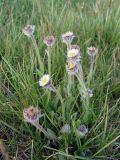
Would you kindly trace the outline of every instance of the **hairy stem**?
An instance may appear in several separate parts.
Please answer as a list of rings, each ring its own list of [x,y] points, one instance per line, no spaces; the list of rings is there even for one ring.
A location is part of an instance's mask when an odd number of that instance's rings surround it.
[[[89,73],[87,77],[87,82],[89,88],[90,84],[90,83],[92,79],[94,71],[94,69],[95,57],[91,56],[90,59],[90,68]]]
[[[32,124],[41,132],[45,133],[43,134],[46,135],[48,138],[49,136],[49,135],[47,131],[37,122],[33,122]]]
[[[61,95],[57,89],[53,86],[52,87],[53,89],[56,94],[60,100],[61,102],[62,107],[61,110],[62,108],[62,112],[63,122],[65,119],[65,108],[63,99]]]
[[[47,50],[48,58],[48,72],[51,77],[51,54],[52,48],[50,47],[48,47],[48,52]]]
[[[42,61],[41,58],[37,44],[35,39],[33,35],[31,38],[35,49],[38,61],[41,73],[43,74],[44,72],[44,66]]]
[[[72,83],[72,76],[70,75],[68,75],[68,87],[67,85],[68,93],[68,97],[72,96],[71,95]]]
[[[82,101],[83,102],[83,106],[86,112],[87,111],[89,110],[89,97],[87,93],[87,89],[84,81],[80,74],[78,74],[80,73],[76,74],[76,76],[79,82],[81,88],[80,92]]]

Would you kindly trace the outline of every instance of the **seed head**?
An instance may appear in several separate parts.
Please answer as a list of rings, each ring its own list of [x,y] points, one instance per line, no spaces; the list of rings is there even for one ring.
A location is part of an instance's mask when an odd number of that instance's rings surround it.
[[[67,33],[63,33],[61,37],[63,43],[67,44],[65,45],[70,45],[71,44],[74,37],[75,37],[73,33],[74,32],[65,32]]]
[[[30,108],[26,108],[23,110],[23,114],[25,121],[26,121],[31,123],[32,121],[32,123],[38,121],[41,116],[41,112],[38,110],[39,109],[33,106],[28,107]]]
[[[73,49],[78,50],[79,53],[80,51],[80,47],[77,45],[70,45],[69,50]]]
[[[26,36],[31,37],[33,36],[35,29],[35,25],[26,25],[23,30],[23,32]]]
[[[55,42],[55,40],[54,36],[48,36],[44,38],[43,42],[49,47],[49,46],[53,46]]]
[[[88,50],[88,55],[92,57],[94,57],[95,56],[97,52],[97,48],[90,46],[92,47],[90,47],[86,50]]]

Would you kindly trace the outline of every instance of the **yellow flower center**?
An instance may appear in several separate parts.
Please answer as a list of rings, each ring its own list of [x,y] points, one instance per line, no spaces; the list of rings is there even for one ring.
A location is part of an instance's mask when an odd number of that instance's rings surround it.
[[[73,50],[74,51],[69,51],[68,53],[68,57],[75,57],[77,54],[77,52]]]
[[[44,86],[49,82],[49,76],[48,78],[47,76],[43,78],[41,82],[43,87]]]
[[[75,62],[69,62],[68,65],[69,69],[71,69],[75,68],[76,64]]]

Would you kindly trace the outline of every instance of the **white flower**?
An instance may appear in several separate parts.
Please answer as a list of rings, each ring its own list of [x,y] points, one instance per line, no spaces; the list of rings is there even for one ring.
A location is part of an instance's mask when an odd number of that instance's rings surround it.
[[[67,60],[70,61],[68,60],[73,60],[80,61],[80,53],[78,49],[70,49],[69,51],[68,49],[67,56]]]
[[[23,32],[26,36],[31,37],[33,36],[35,29],[35,25],[26,25],[24,29],[23,28]]]
[[[45,37],[43,41],[47,46],[51,46],[54,45],[55,41],[55,40],[54,36],[48,36],[46,37]]]
[[[87,48],[88,55],[94,57],[95,56],[97,52],[97,48],[90,46],[92,47]]]
[[[48,74],[47,74],[43,75],[43,76],[39,81],[39,85],[43,87],[48,86],[49,86],[51,82],[50,77]]]
[[[61,37],[63,43],[68,44],[66,45],[70,45],[72,41],[75,36],[74,36],[73,32],[65,32],[67,33],[63,33]]]
[[[30,123],[37,122],[41,116],[41,113],[38,109],[38,108],[31,106],[29,108],[25,108],[23,111],[23,114],[25,121],[30,122]]]
[[[74,74],[78,73],[79,67],[79,65],[76,61],[72,60],[70,61],[68,61],[67,64],[66,68],[68,73],[68,74],[72,75],[76,75]]]
[[[57,92],[56,88],[53,86],[50,76],[47,74],[46,74],[42,76],[39,81],[39,85],[46,88],[47,89],[55,93]]]
[[[67,124],[65,124],[61,129],[61,133],[68,133],[69,135],[70,131],[70,126]]]

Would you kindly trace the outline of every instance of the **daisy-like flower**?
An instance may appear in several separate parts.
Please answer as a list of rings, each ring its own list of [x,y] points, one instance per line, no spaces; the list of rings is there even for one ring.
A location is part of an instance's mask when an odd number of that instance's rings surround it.
[[[75,36],[74,36],[73,32],[65,32],[67,33],[63,33],[61,37],[63,43],[67,44],[65,45],[70,45],[72,41]]]
[[[39,81],[39,85],[43,87],[49,87],[50,83],[51,85],[51,80],[49,75],[47,74],[43,75],[43,76]]]
[[[44,76],[40,78],[39,83],[40,86],[45,87],[45,88],[50,90],[51,91],[55,92],[56,94],[56,90],[52,83],[51,79],[49,74],[44,74],[46,75],[42,75]]]
[[[79,67],[78,62],[77,62],[73,60],[69,61],[68,60],[66,68],[68,73],[68,74],[72,75],[76,75],[74,74],[78,73]]]
[[[97,52],[97,48],[90,46],[92,47],[87,48],[88,55],[92,57],[94,57],[95,56]]]
[[[79,51],[80,53],[80,47],[77,45],[70,45],[69,49],[72,50],[70,49],[75,49]]]
[[[69,134],[70,132],[70,125],[66,124],[63,126],[62,125],[61,132],[61,133],[65,133]]]
[[[34,35],[35,27],[35,25],[26,25],[23,30],[23,32],[26,36],[31,37]]]
[[[41,116],[41,113],[38,109],[38,108],[31,106],[29,108],[25,108],[23,111],[23,114],[25,121],[32,123],[37,122]]]
[[[67,56],[67,60],[70,61],[68,60],[73,60],[80,61],[80,53],[78,49],[70,49],[69,51],[68,49]]]
[[[78,128],[78,134],[79,134],[81,138],[85,137],[88,132],[88,128],[83,124],[79,126],[81,127]]]
[[[49,47],[49,46],[53,46],[55,42],[55,37],[53,36],[48,36],[44,38],[43,42]]]

